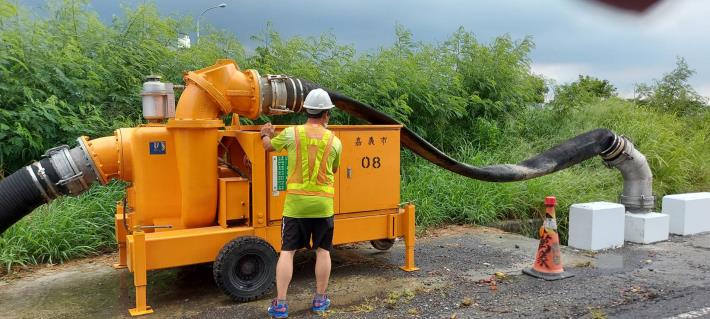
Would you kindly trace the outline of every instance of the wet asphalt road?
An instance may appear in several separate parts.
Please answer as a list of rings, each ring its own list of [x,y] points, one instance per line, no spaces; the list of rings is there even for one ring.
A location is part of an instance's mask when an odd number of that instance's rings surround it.
[[[665,318],[700,310],[710,307],[710,234],[673,238],[669,241],[650,245],[627,244],[622,248],[595,254],[563,249],[563,260],[566,269],[576,277],[549,283],[520,274],[521,269],[531,266],[537,244],[536,240],[487,228],[453,226],[431,232],[417,242],[416,258],[420,271],[407,274],[397,268],[403,261],[403,243],[399,242],[389,252],[379,252],[364,244],[341,247],[334,252],[330,292],[334,308],[326,316],[330,318],[602,318]],[[56,269],[40,270],[19,279],[0,279],[0,318],[127,318],[126,309],[132,306],[132,278],[128,272],[110,269],[110,258],[103,257],[61,266]],[[220,293],[212,281],[210,266],[198,266],[184,269],[150,272],[149,277],[149,303],[157,312],[145,318],[264,318],[268,300],[238,304],[230,301]],[[317,318],[307,310],[313,289],[313,256],[307,252],[297,256],[290,298],[291,318]],[[504,272],[505,276],[494,277],[495,272]]]

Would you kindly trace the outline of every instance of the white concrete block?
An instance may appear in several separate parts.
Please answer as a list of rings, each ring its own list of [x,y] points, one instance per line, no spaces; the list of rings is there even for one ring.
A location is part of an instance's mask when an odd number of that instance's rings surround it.
[[[655,213],[654,212],[642,214],[626,213],[625,224],[625,240],[630,242],[646,244],[667,240],[669,236],[669,230],[670,218],[667,214]]]
[[[662,213],[670,215],[670,233],[682,235],[687,235],[710,231],[710,192],[702,192],[698,193],[693,193],[669,195],[663,197],[662,208]]]
[[[620,247],[623,246],[624,240],[625,207],[621,204],[605,202],[592,202],[590,203],[581,203],[571,205],[569,215],[569,229],[568,246],[580,249],[589,250],[597,250]]]

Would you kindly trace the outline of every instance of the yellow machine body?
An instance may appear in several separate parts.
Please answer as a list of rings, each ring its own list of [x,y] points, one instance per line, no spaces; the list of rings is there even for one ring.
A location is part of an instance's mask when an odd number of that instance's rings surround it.
[[[133,269],[131,255],[135,252],[131,235],[126,234],[138,226],[144,227],[147,249],[146,266],[148,270],[167,268],[213,261],[224,244],[237,236],[251,235],[262,237],[278,251],[281,243],[281,220],[285,195],[285,190],[275,190],[275,175],[278,179],[278,168],[273,165],[276,157],[285,158],[286,152],[264,152],[257,127],[244,127],[239,130],[229,127],[218,132],[222,139],[219,144],[215,138],[210,160],[214,162],[209,170],[197,170],[194,159],[183,161],[193,169],[186,175],[181,174],[170,131],[164,127],[150,126],[134,128],[132,148],[133,180],[128,192],[126,202],[119,203],[116,224],[118,238],[126,237],[126,260],[119,262]],[[390,239],[403,236],[403,211],[400,207],[399,184],[399,126],[340,126],[334,125],[329,127],[348,147],[343,148],[341,167],[336,175],[336,195],[335,199],[336,229],[334,243],[339,244],[378,239]],[[240,177],[234,172],[217,165],[217,144],[228,147],[235,165],[251,175],[251,181]],[[165,142],[165,154],[150,154],[150,142]],[[192,181],[199,180],[189,173],[198,177],[206,175],[212,178],[210,185],[199,185]],[[210,149],[201,148],[190,154],[197,156],[210,153]],[[370,138],[378,142],[373,145],[366,145]],[[207,140],[192,145],[209,145]],[[365,141],[359,146],[354,146],[357,140]],[[251,165],[245,165],[245,156]]]
[[[285,192],[285,166],[286,152],[267,152],[263,147],[257,126],[240,126],[237,120],[225,127],[219,116],[232,112],[252,118],[260,115],[258,73],[252,70],[240,71],[232,61],[220,60],[215,66],[186,74],[187,86],[178,104],[176,116],[165,123],[153,123],[133,128],[118,129],[113,136],[84,141],[102,183],[114,178],[129,182],[125,200],[117,203],[116,235],[119,246],[119,259],[115,266],[133,271],[136,290],[136,307],[129,310],[133,316],[152,312],[146,297],[147,271],[216,261],[221,248],[239,236],[258,236],[279,252],[281,243],[281,221]],[[331,125],[331,129],[342,142],[341,164],[335,178],[335,221],[334,244],[405,237],[406,253],[404,271],[416,270],[414,262],[414,205],[400,206],[400,125]]]

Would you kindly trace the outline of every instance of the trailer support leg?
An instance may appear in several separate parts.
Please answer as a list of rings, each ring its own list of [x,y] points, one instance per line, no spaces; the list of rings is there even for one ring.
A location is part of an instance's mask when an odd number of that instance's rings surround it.
[[[405,252],[405,265],[399,268],[405,271],[410,272],[419,270],[419,268],[415,266],[414,256],[415,238],[415,206],[410,203],[405,205],[404,228]]]
[[[114,269],[122,269],[127,268],[126,241],[126,237],[127,233],[125,229],[125,222],[123,216],[123,209],[125,209],[121,203],[117,204],[117,212],[115,216],[115,228],[116,236],[118,247],[118,262],[113,264]]]
[[[147,281],[146,258],[146,252],[145,233],[141,230],[137,230],[133,232],[134,246],[133,256],[135,257],[133,261],[134,283],[136,295],[136,307],[128,310],[131,316],[136,316],[154,313],[151,307],[147,305]]]

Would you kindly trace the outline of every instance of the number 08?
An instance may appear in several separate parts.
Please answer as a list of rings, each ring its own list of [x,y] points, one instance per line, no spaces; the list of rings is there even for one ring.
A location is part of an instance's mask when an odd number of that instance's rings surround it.
[[[361,159],[361,165],[363,168],[367,168],[372,167],[376,169],[381,167],[381,161],[380,157],[373,157],[371,160],[370,158],[366,156]]]

